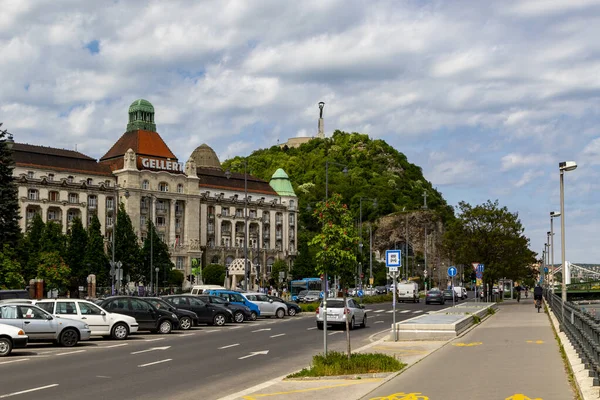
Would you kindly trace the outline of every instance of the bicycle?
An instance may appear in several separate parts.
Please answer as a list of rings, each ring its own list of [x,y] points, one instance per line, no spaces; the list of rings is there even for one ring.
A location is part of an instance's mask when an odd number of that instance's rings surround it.
[[[520,302],[521,296],[521,295],[520,291],[517,291],[517,296],[516,294],[517,302]]]

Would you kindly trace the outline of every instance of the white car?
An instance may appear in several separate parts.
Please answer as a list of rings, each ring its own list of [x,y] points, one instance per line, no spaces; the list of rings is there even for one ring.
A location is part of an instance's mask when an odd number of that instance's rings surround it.
[[[28,342],[28,337],[22,329],[12,326],[4,324],[0,324],[0,357],[9,356],[13,348],[25,348]]]
[[[241,293],[246,299],[255,304],[259,307],[260,312],[260,316],[275,316],[278,318],[284,318],[285,315],[287,315],[288,311],[287,305],[283,303],[277,302],[270,298],[266,295],[261,293]]]
[[[139,325],[134,317],[121,314],[108,312],[101,307],[89,301],[80,299],[70,299],[45,299],[34,302],[37,306],[54,315],[67,319],[77,320],[85,323],[89,325],[92,336],[97,336],[110,337],[117,340],[123,340],[127,338],[129,334],[137,332]]]
[[[346,298],[346,307],[344,307],[343,298],[332,298],[327,300],[327,325],[337,325],[345,327],[347,317],[350,330],[355,328],[359,324],[364,328],[367,324],[367,314],[363,306],[358,304],[353,298]],[[316,317],[317,328],[322,331],[323,327],[323,304],[322,302],[317,310]]]

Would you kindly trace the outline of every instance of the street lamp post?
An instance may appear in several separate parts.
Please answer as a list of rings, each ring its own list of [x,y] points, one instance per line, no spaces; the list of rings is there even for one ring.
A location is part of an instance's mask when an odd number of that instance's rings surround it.
[[[562,274],[562,287],[561,294],[563,306],[563,321],[564,319],[564,304],[567,300],[566,279],[566,266],[565,243],[565,221],[564,198],[564,172],[572,171],[576,169],[578,165],[573,161],[568,161],[559,163],[560,179],[560,202],[561,224],[561,252]]]
[[[323,307],[323,330],[324,352],[324,356],[328,355],[327,354],[327,308],[328,286],[328,277],[326,271],[324,274],[324,284]],[[345,175],[348,173],[348,169],[346,165],[339,163],[327,160],[326,163],[326,175],[325,200],[327,203],[328,197],[328,176],[329,164],[339,165],[343,167],[343,172]]]
[[[155,268],[156,276],[156,295],[158,295],[158,284],[159,280],[158,279],[158,275],[160,268],[158,267]]]
[[[554,287],[554,243],[553,239],[554,237],[553,222],[554,218],[560,217],[562,213],[552,211],[551,213],[550,211],[551,232],[550,240],[551,246],[551,263],[552,275],[551,273],[552,279],[552,290]]]

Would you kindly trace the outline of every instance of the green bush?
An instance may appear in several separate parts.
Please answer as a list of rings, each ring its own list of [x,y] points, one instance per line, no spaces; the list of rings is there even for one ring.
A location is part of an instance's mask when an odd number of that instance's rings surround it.
[[[476,315],[473,315],[473,320],[475,324],[479,324],[481,321],[480,317]]]
[[[494,315],[496,311],[492,308],[491,307],[487,309],[487,315]]]
[[[336,352],[329,352],[326,357],[321,355],[314,356],[312,365],[308,368],[306,368],[297,373],[289,375],[288,378],[308,377],[329,376],[390,372],[394,372],[403,369],[406,365],[395,358],[391,356],[379,353],[352,353],[349,361],[346,353]]]
[[[354,297],[354,300],[360,304],[374,304],[386,302],[392,302],[393,300],[393,296],[392,292],[384,295],[377,295],[358,297]]]
[[[305,312],[315,312],[320,303],[300,303],[299,305],[302,311]]]

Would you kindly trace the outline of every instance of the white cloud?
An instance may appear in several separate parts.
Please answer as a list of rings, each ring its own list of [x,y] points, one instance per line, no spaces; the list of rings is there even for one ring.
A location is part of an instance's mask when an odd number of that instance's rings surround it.
[[[540,177],[544,175],[544,171],[534,170],[529,170],[525,172],[524,172],[520,180],[515,183],[515,187],[519,188],[529,183],[536,178]]]
[[[539,166],[547,160],[549,156],[542,154],[527,154],[511,153],[502,157],[502,170],[507,171],[515,168],[519,168],[537,165]]]

